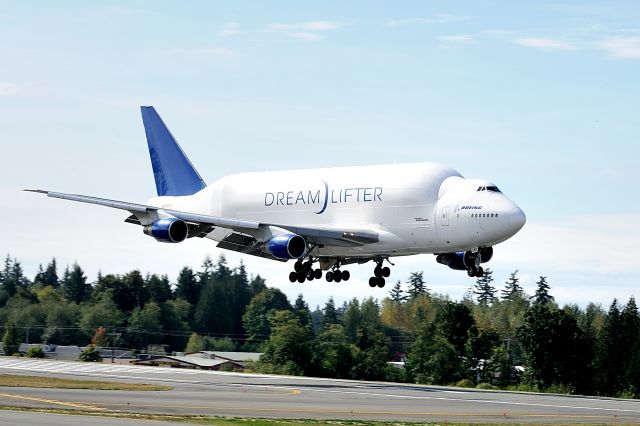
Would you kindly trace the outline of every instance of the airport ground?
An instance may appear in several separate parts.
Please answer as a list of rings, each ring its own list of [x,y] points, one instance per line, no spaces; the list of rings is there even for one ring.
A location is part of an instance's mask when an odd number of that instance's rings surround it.
[[[107,414],[126,412],[152,414],[297,419],[380,420],[402,422],[515,423],[560,424],[577,423],[640,424],[640,401],[634,400],[479,390],[387,383],[234,373],[110,364],[66,362],[0,357],[0,374],[12,374],[114,381],[130,383],[147,383],[168,385],[172,389],[165,391],[96,390],[17,387],[0,387],[0,406],[76,410],[88,413]],[[68,424],[63,415],[33,412],[3,411],[0,417],[0,424]],[[148,424],[143,420],[118,419],[83,416],[83,424]]]

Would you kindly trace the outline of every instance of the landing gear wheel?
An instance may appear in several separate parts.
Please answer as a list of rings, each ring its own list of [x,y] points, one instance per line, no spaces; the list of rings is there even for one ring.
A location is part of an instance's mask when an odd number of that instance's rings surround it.
[[[332,282],[333,280],[333,273],[330,271],[328,271],[325,276],[327,282]]]
[[[345,270],[341,272],[341,277],[343,281],[348,281],[350,277],[350,272],[346,270]]]
[[[309,281],[313,281],[313,280],[315,277],[314,271],[313,270],[309,270],[306,275],[306,279]]]
[[[341,271],[337,270],[336,270],[334,274],[334,281],[338,283],[342,281],[342,276]]]
[[[369,282],[369,286],[373,288],[377,286],[377,278],[373,277],[370,277]]]
[[[303,265],[301,261],[299,260],[294,263],[294,271],[297,272],[301,272],[303,268]]]
[[[377,278],[377,285],[379,288],[383,288],[385,285],[385,279],[383,278]]]
[[[382,268],[381,271],[382,276],[386,278],[387,277],[389,277],[391,272],[389,267],[386,267],[386,266]]]
[[[306,275],[302,272],[298,272],[297,275],[297,279],[299,283],[304,283],[306,279]]]
[[[479,277],[477,278],[483,277],[484,273],[484,269],[481,267],[479,267],[476,272],[475,277]]]
[[[316,269],[314,272],[314,278],[317,279],[321,279],[322,275],[322,270],[320,269]]]
[[[468,268],[467,271],[469,277],[474,277],[476,276],[476,272],[475,268],[471,267],[472,268]]]
[[[374,272],[374,276],[378,278],[382,277],[383,273],[382,269],[379,265],[375,267]]]
[[[291,283],[292,283],[296,282],[298,277],[296,272],[291,272],[289,275],[289,279]]]

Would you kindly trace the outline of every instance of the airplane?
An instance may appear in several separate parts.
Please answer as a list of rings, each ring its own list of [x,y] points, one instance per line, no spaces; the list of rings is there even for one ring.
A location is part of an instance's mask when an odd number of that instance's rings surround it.
[[[218,242],[217,247],[284,262],[294,259],[294,268],[289,275],[289,281],[302,283],[325,277],[328,282],[348,281],[351,273],[342,266],[372,262],[376,265],[368,285],[382,288],[391,272],[385,261],[392,265],[390,258],[427,253],[435,254],[437,262],[455,270],[466,270],[470,277],[481,277],[484,273],[482,265],[492,259],[494,246],[514,236],[525,225],[526,217],[522,210],[491,182],[483,179],[467,179],[451,167],[434,163],[395,164],[244,173],[223,177],[207,186],[153,107],[142,106],[141,111],[157,192],[145,205],[89,196],[34,189],[24,191],[42,193],[50,197],[121,209],[130,213],[125,222],[142,226],[143,233],[165,243],[179,243],[191,238],[208,238]]]

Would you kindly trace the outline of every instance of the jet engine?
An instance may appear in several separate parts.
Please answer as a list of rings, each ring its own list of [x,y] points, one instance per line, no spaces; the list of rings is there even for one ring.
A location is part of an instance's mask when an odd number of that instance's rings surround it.
[[[153,237],[160,242],[177,243],[184,241],[188,235],[188,225],[182,220],[175,218],[163,218],[155,221],[150,225],[144,226],[143,231],[145,234]]]
[[[282,234],[272,237],[266,244],[266,248],[271,255],[279,259],[296,259],[300,258],[305,254],[307,246],[305,239],[299,235],[289,233],[291,234]]]
[[[475,265],[473,252],[468,251],[466,252],[457,252],[440,254],[436,257],[436,261],[441,264],[445,265],[455,270],[466,270],[471,266]],[[485,263],[490,261],[493,255],[493,247],[484,247],[479,249],[478,254],[480,257],[480,263]]]

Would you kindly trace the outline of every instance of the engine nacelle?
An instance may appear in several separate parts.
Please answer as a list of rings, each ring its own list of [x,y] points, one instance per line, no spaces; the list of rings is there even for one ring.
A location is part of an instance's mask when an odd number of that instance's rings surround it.
[[[188,225],[182,220],[175,218],[164,218],[155,221],[150,225],[144,226],[143,231],[145,234],[153,237],[160,242],[177,243],[184,241],[188,235]]]
[[[300,258],[305,254],[307,246],[305,239],[299,235],[295,234],[280,234],[272,238],[266,243],[266,247],[270,254],[279,259],[296,259]]]
[[[481,263],[485,263],[490,261],[493,255],[493,247],[482,247],[484,248],[480,248],[479,253],[480,253]]]
[[[466,270],[467,268],[464,261],[464,252],[455,252],[449,253],[440,254],[436,257],[436,261],[441,264],[445,265],[455,270]]]
[[[475,265],[473,253],[469,251],[467,252],[458,252],[439,254],[436,259],[437,263],[443,264],[455,270],[466,270],[471,266]],[[493,253],[493,247],[484,247],[479,249],[480,263],[485,263],[491,260]]]

